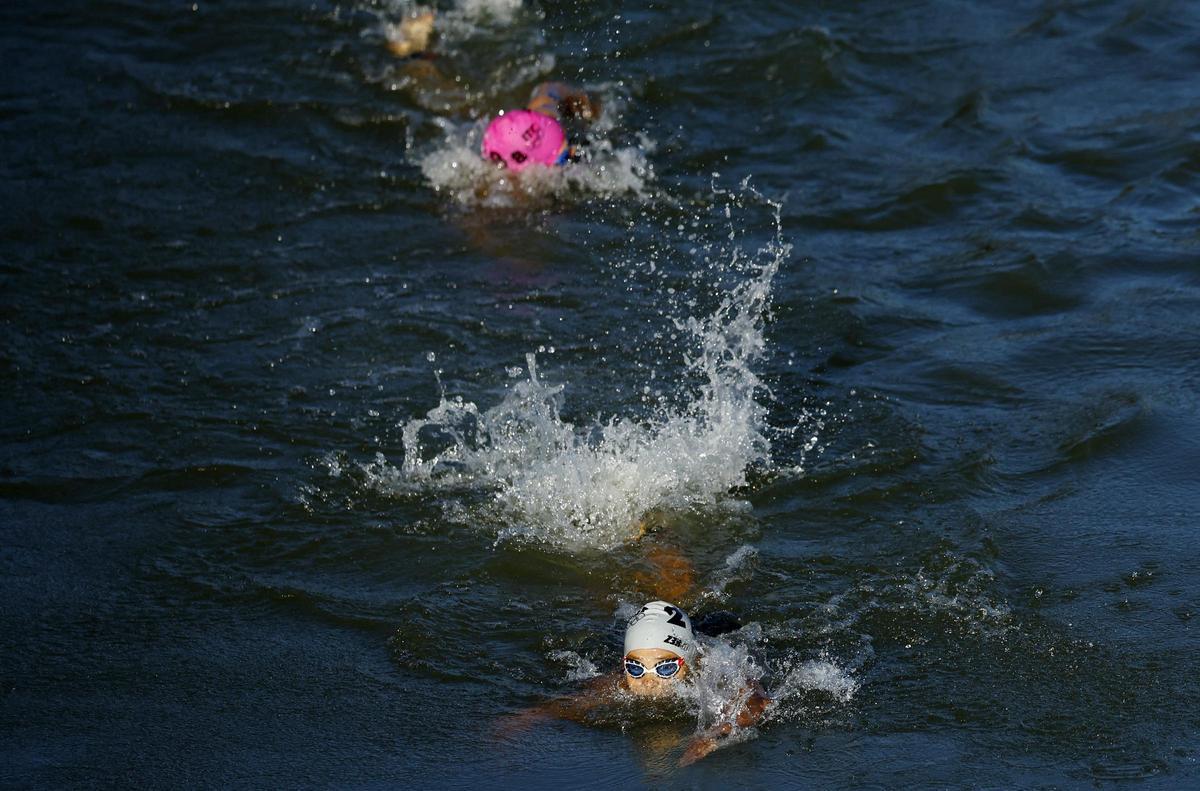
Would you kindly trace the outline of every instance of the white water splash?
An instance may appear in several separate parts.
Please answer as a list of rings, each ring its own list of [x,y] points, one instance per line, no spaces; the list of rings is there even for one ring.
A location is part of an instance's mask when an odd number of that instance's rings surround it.
[[[459,0],[451,6],[437,10],[437,21],[439,32],[462,33],[459,28],[465,25],[471,26],[467,32],[473,33],[478,32],[478,26],[487,25],[501,27],[513,24],[523,10],[523,0]],[[383,0],[379,6],[386,19],[397,19],[434,9],[434,4],[427,2],[413,2],[409,0]]]
[[[735,249],[732,256],[733,271],[751,273],[725,292],[711,315],[674,320],[676,330],[691,340],[684,379],[700,383],[683,404],[663,406],[656,416],[642,421],[620,416],[580,428],[559,416],[565,387],[543,383],[533,354],[527,355],[527,378],[514,384],[500,403],[483,411],[471,401],[445,398],[423,418],[403,422],[402,437],[405,454],[399,471],[380,458],[366,470],[374,485],[386,491],[411,491],[415,487],[443,491],[464,486],[491,489],[490,515],[498,524],[498,541],[517,538],[572,548],[609,548],[636,536],[639,519],[652,510],[716,506],[731,490],[746,485],[750,467],[771,465],[764,406],[756,399],[764,389],[753,368],[765,352],[764,328],[775,276],[790,249],[780,238],[778,205],[772,203],[776,226],[775,239],[750,257]]]
[[[569,666],[564,680],[571,681],[582,681],[597,677],[601,674],[595,663],[573,651],[565,650],[560,650],[549,653],[549,658]]]
[[[1002,634],[1013,626],[1010,608],[1002,601],[997,601],[991,594],[995,576],[991,570],[970,559],[955,559],[938,572],[921,569],[908,581],[898,586],[912,597],[917,610],[946,615],[953,618],[969,631],[977,633]]]
[[[686,695],[696,708],[698,732],[726,724],[736,728],[738,716],[744,708],[762,674],[762,669],[751,654],[748,646],[740,643],[734,644],[717,639],[702,641],[702,654],[690,683],[681,687],[682,694]]]
[[[859,689],[859,683],[850,670],[826,658],[803,661],[788,671],[783,681],[773,693],[777,701],[782,702],[803,692],[819,691],[827,694],[840,704],[849,703]]]
[[[522,0],[459,0],[456,6],[459,13],[465,18],[478,21],[483,20],[491,21],[497,24],[511,24],[522,8]]]

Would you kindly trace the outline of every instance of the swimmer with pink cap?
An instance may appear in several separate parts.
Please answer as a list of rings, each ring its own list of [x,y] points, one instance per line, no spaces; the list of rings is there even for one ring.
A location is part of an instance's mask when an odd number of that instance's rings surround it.
[[[560,82],[546,82],[536,88],[526,109],[503,111],[490,122],[484,134],[481,148],[483,156],[499,165],[520,172],[534,163],[550,167],[564,165],[574,154],[560,119],[566,117],[579,117],[589,121],[598,111],[597,103],[582,91]]]
[[[557,119],[532,110],[512,110],[502,113],[492,120],[484,134],[482,146],[483,156],[500,165],[518,172],[536,163],[548,166],[562,165],[569,159],[570,151],[565,132]]]
[[[490,122],[484,134],[481,149],[482,155],[499,166],[519,172],[534,164],[551,167],[564,165],[574,154],[563,125],[564,119],[575,118],[590,121],[599,114],[599,103],[581,90],[563,82],[544,82],[537,86],[525,108],[503,111]],[[429,48],[435,34],[436,12],[431,8],[419,6],[407,13],[400,23],[386,27],[387,46],[394,55],[406,61],[406,74],[420,83],[431,84],[452,92],[453,84],[432,61],[435,56]]]

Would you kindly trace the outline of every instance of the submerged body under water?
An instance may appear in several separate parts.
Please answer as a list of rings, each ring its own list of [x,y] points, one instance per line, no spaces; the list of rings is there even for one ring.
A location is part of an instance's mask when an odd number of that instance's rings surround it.
[[[1199,418],[1200,18],[1191,4],[1143,2],[640,4],[464,0],[440,4],[436,89],[387,51],[403,2],[160,5],[140,1],[9,5],[0,13],[8,67],[0,97],[4,160],[0,317],[0,600],[4,786],[694,787],[1090,787],[1124,781],[1172,789],[1200,782],[1200,674],[1194,617],[1200,604],[1200,484],[1193,463]],[[618,668],[623,621],[656,591],[663,556],[691,569],[681,604],[696,616],[733,611],[742,627],[705,641],[707,667],[677,706],[608,709],[588,723],[552,721],[511,733],[508,717]],[[602,102],[578,163],[517,179],[485,165],[477,149],[489,113],[521,105],[542,79],[577,81]],[[777,700],[764,720],[694,766],[678,768],[681,741],[715,719],[742,678],[758,678]]]

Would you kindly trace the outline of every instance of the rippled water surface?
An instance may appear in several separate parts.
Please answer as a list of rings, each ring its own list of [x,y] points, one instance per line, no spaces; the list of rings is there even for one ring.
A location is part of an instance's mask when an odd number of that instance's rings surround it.
[[[384,45],[409,7],[401,2],[74,2],[5,4],[2,23],[0,234],[0,779],[6,787],[777,787],[800,788],[1193,786],[1200,783],[1200,538],[1200,6],[1183,1],[574,3],[466,0],[440,2],[436,60],[397,62]],[[653,562],[665,553],[696,570],[679,602],[697,616],[731,610],[743,628],[708,641],[699,680],[677,707],[616,706],[591,719],[515,728],[513,715],[616,666],[624,619],[664,587]],[[577,164],[516,180],[483,166],[476,153],[485,119],[556,77],[584,84],[603,104]],[[765,721],[697,764],[679,769],[679,742],[718,716],[732,678],[756,676],[777,699]]]

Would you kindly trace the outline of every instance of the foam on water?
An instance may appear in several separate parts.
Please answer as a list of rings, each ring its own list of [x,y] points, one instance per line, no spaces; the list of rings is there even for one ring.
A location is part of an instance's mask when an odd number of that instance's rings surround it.
[[[618,414],[580,427],[562,419],[561,411],[566,385],[544,383],[534,353],[527,354],[524,378],[512,385],[500,403],[485,409],[465,399],[444,397],[423,417],[402,422],[403,460],[398,469],[381,457],[364,468],[369,484],[385,492],[411,492],[415,488],[442,492],[462,486],[491,490],[489,513],[497,525],[498,540],[516,539],[555,544],[569,548],[609,548],[635,536],[639,519],[652,510],[709,507],[721,502],[730,490],[746,485],[748,468],[770,466],[770,446],[764,406],[757,400],[763,389],[753,366],[765,352],[764,326],[775,276],[791,248],[780,240],[779,205],[770,203],[775,216],[775,239],[749,256],[737,250],[728,263],[747,276],[724,292],[712,314],[673,319],[676,332],[690,340],[683,379],[698,382],[695,388],[682,389],[679,402],[661,404],[654,415],[640,420]]]

